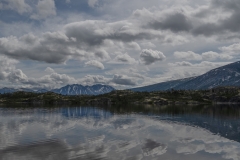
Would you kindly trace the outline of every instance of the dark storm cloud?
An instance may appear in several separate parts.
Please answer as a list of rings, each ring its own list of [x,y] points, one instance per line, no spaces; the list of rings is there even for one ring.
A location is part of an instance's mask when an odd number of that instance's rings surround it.
[[[200,24],[202,25],[196,27],[191,31],[189,32],[192,32],[193,35],[198,35],[211,36],[215,34],[219,34],[222,30],[220,26],[216,24],[212,23],[208,23],[204,24]]]
[[[0,73],[0,80],[4,80],[5,79],[5,75],[1,72]]]
[[[192,27],[191,21],[189,21],[187,17],[184,14],[180,13],[173,13],[175,14],[167,15],[166,15],[165,19],[161,21],[157,21],[151,22],[148,24],[151,28],[158,30],[158,29],[167,30],[171,30],[173,32],[189,31]]]
[[[137,79],[132,77],[130,77],[123,75],[116,75],[118,74],[114,75],[113,79],[110,81],[113,83],[121,85],[137,85]]]
[[[219,0],[212,0],[211,5],[207,7],[196,8],[198,11],[191,13],[187,11],[183,12],[177,12],[173,10],[172,13],[165,14],[161,12],[151,13],[153,12],[148,13],[147,14],[145,10],[137,11],[142,13],[139,15],[143,17],[149,14],[147,19],[146,17],[143,21],[146,21],[147,24],[145,24],[142,26],[156,30],[168,30],[174,33],[181,32],[185,32],[195,36],[201,35],[206,36],[214,36],[212,35],[220,36],[229,33],[238,33],[240,30],[240,0],[229,0],[225,1]],[[205,20],[210,18],[208,17],[213,17],[212,20]]]
[[[128,22],[120,21],[121,22],[111,23],[107,23],[103,21],[97,21],[89,20],[87,21],[77,22],[66,25],[65,30],[66,30],[66,34],[68,37],[72,37],[76,38],[78,42],[82,42],[86,44],[91,46],[98,45],[102,44],[104,40],[108,39],[113,40],[125,42],[131,42],[135,40],[152,39],[156,37],[156,35],[148,31],[143,30],[137,26]]]
[[[200,25],[196,27],[192,30],[190,32],[194,35],[202,35],[206,36],[219,35],[229,32],[236,33],[240,31],[240,18],[239,20],[240,15],[240,11],[233,13],[231,16],[225,19],[217,21],[219,22],[217,23],[205,23]]]
[[[221,7],[223,9],[230,11],[239,11],[240,7],[240,1],[238,0],[223,0],[225,1],[221,0],[212,0],[212,6],[213,8],[217,7],[215,8]]]
[[[218,10],[223,13],[224,13],[227,15],[229,12],[230,14],[231,15],[224,18],[219,19],[217,22],[213,23],[214,22],[203,23],[199,25],[196,26],[192,31],[193,34],[196,35],[203,35],[207,36],[216,35],[220,35],[229,32],[236,33],[240,31],[240,6],[240,1],[238,0],[228,0],[224,1],[220,0],[212,0],[212,4],[211,5],[208,9],[204,9],[205,15],[204,13],[205,18],[208,16],[212,16],[210,15],[215,14],[217,17],[217,13],[216,12],[214,13],[214,10]]]
[[[72,41],[62,34],[58,33],[47,33],[40,37],[36,37],[30,34],[22,37],[18,39],[18,38],[14,37],[0,38],[0,53],[9,57],[11,57],[17,59],[28,59],[50,63],[63,63],[68,57],[71,53],[69,49],[71,48],[67,47],[67,45]]]

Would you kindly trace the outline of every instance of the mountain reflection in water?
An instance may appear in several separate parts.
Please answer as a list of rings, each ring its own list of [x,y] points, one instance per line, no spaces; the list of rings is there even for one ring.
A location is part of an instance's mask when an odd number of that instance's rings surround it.
[[[103,159],[135,160],[154,159],[182,159],[187,160],[196,159],[225,159],[240,160],[240,107],[236,106],[134,106],[84,107],[54,107],[50,108],[46,107],[8,107],[0,107],[0,160],[12,160],[41,159],[56,160],[77,159],[81,160],[88,159],[92,160]]]

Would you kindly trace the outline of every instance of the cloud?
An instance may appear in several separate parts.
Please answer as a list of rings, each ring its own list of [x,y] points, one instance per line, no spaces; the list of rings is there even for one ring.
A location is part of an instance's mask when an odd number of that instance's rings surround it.
[[[137,83],[136,81],[138,80],[135,78],[129,77],[125,75],[121,75],[115,74],[112,80],[110,81],[113,83],[121,85],[131,85],[129,86],[134,85],[138,84]]]
[[[182,13],[172,13],[170,14],[165,16],[163,20],[156,20],[149,22],[148,26],[154,29],[159,30],[157,29],[165,30],[169,30],[173,32],[178,32],[189,31],[192,27],[191,21],[189,21],[187,17]]]
[[[167,151],[167,145],[155,142],[154,140],[148,139],[147,138],[146,142],[142,148],[143,152],[145,156],[156,155],[162,155],[166,153]]]
[[[236,34],[239,36],[239,28],[240,22],[237,18],[240,16],[239,7],[239,2],[236,0],[231,0],[224,2],[217,0],[212,0],[210,5],[206,6],[201,5],[197,7],[186,5],[172,6],[168,8],[161,9],[161,11],[152,9],[148,9],[136,10],[133,14],[134,17],[139,19],[141,24],[143,28],[149,28],[154,30],[169,31],[173,33],[178,33],[182,32],[193,36],[197,36],[201,35],[206,37],[215,36],[219,38],[225,38],[229,37],[230,38]]]
[[[190,60],[198,61],[202,60],[202,59],[201,55],[195,53],[191,51],[185,52],[180,52],[176,51],[178,52],[174,52],[174,57],[179,58],[177,59]]]
[[[117,55],[114,59],[113,61],[122,63],[135,64],[138,62],[133,58],[131,57],[127,54],[120,54],[122,55]]]
[[[137,50],[137,51],[141,50],[141,48],[138,43],[134,42],[129,42],[131,43],[126,43],[127,47],[131,49]]]
[[[101,60],[106,60],[110,59],[109,53],[106,51],[102,49],[103,50],[99,50],[95,51],[94,56],[95,54],[96,58],[100,59]]]
[[[230,0],[222,2],[218,0],[212,0],[211,2],[211,6],[209,6],[204,17],[204,18],[208,16],[215,15],[219,13],[223,15],[227,15],[217,19],[215,22],[204,22],[196,26],[192,31],[193,35],[202,35],[207,36],[218,35],[216,36],[232,33],[238,33],[240,30],[238,26],[240,25],[240,20],[239,22],[238,18],[240,15],[239,9],[240,9],[239,5],[239,1],[235,0]]]
[[[68,42],[73,41],[64,35],[60,33],[46,33],[41,37],[39,38],[30,34],[24,36],[19,38],[11,36],[11,37],[4,38],[0,38],[0,50],[1,54],[17,59],[28,59],[46,62],[49,63],[62,63],[66,61],[69,57],[69,54],[71,54],[70,48],[65,46]]]
[[[202,59],[205,60],[209,60],[207,61],[220,59],[223,60],[231,60],[233,57],[229,55],[225,54],[219,54],[215,52],[209,51],[210,52],[206,52],[202,53]]]
[[[146,65],[149,65],[154,63],[158,61],[162,61],[166,59],[166,57],[162,52],[154,50],[148,49],[144,49],[140,54],[140,58],[142,62]]]
[[[141,28],[136,24],[130,21],[130,20],[111,22],[113,23],[107,23],[106,21],[94,20],[85,20],[87,21],[76,22],[68,24],[65,26],[66,34],[68,37],[72,37],[76,38],[78,42],[82,42],[87,45],[92,46],[97,46],[102,44],[106,40],[120,41],[126,43],[130,43],[130,45],[135,46],[135,48],[139,49],[139,46],[133,41],[138,40],[145,40],[149,39],[158,38],[162,39],[165,36],[159,32],[153,31],[147,29]]]
[[[141,45],[142,45],[146,48],[156,48],[156,45],[151,42],[142,42]]]
[[[49,73],[54,73],[55,72],[54,69],[50,68],[52,67],[48,67],[44,70]]]
[[[88,75],[86,76],[80,80],[79,81],[80,83],[85,85],[100,84],[98,83],[103,84],[108,84],[110,80],[110,78],[107,78],[103,76],[99,75]]]
[[[37,13],[32,15],[31,18],[34,19],[40,20],[45,19],[51,16],[55,16],[56,14],[56,9],[54,0],[39,0],[37,6],[36,5]]]
[[[223,53],[233,55],[238,55],[240,52],[240,43],[236,43],[228,46],[220,47],[220,49]]]
[[[99,69],[103,69],[102,70],[104,69],[104,65],[100,62],[95,60],[92,60],[85,63],[87,66],[93,66]]]
[[[182,62],[170,63],[167,65],[174,66],[193,66],[193,64],[189,62],[183,61]]]
[[[9,75],[8,74],[14,70],[15,70],[15,66],[18,62],[18,61],[11,59],[10,59],[5,56],[0,56],[0,80],[2,80],[7,79],[5,78]]]
[[[45,115],[36,117],[33,113],[41,112],[30,108],[24,111],[19,109],[14,109],[14,113],[11,109],[1,111],[0,122],[1,120],[0,133],[1,137],[0,142],[0,159],[14,159],[14,157],[25,159],[29,157],[36,157],[36,155],[45,155],[45,159],[49,159],[53,157],[55,159],[72,159],[77,157],[81,159],[95,159],[107,157],[111,159],[117,156],[121,159],[130,159],[131,154],[125,154],[134,149],[134,155],[140,155],[139,159],[143,158],[147,159],[151,158],[160,159],[163,154],[167,152],[167,149],[173,146],[171,156],[178,156],[181,160],[187,155],[196,153],[202,151],[208,153],[210,157],[231,159],[238,160],[240,152],[238,142],[225,138],[217,134],[212,133],[204,128],[188,125],[181,123],[173,123],[170,121],[156,120],[156,118],[145,115],[121,115],[103,114],[108,112],[99,108],[82,107],[72,108],[66,108],[68,114],[62,114],[63,110],[55,110],[54,112],[42,113]],[[85,142],[78,138],[72,143],[71,138],[67,138],[63,141],[53,140],[44,141],[43,139],[31,139],[28,144],[20,145],[16,143],[20,135],[27,135],[32,126],[36,128],[47,137],[58,137],[66,133],[72,132],[78,136],[76,132],[71,130],[73,127],[82,131],[85,136]],[[104,130],[106,134],[95,134],[95,130]],[[196,155],[201,159],[206,159],[206,155],[200,153]],[[155,131],[160,131],[163,136],[159,136]],[[54,149],[58,154],[51,155]],[[18,116],[18,118],[11,119],[12,116]],[[10,135],[8,131],[14,131]],[[131,157],[131,159],[137,159],[137,157]],[[186,122],[192,123],[191,119]],[[61,151],[66,149],[66,153]],[[219,126],[219,123],[213,123]],[[147,131],[148,136],[145,135]]]
[[[18,38],[13,36],[6,37],[0,38],[0,53],[9,57],[17,59],[27,59],[50,63],[63,63],[69,59],[77,57],[78,59],[83,60],[95,59],[100,60],[106,60],[111,59],[107,51],[108,47],[104,46],[106,41],[122,42],[129,48],[136,50],[141,50],[140,46],[133,40],[139,40],[150,39],[163,36],[158,33],[139,29],[133,25],[129,22],[125,21],[121,21],[113,23],[107,23],[103,21],[96,21],[90,20],[88,21],[83,21],[79,22],[71,23],[65,26],[63,31],[55,32],[49,32],[43,33],[38,36],[34,35],[30,33]],[[41,1],[38,3],[44,3],[49,1]]]
[[[15,69],[15,65],[19,62],[17,60],[11,59],[5,56],[1,56],[0,54],[0,70],[5,71],[7,72],[12,70]]]
[[[2,1],[6,3],[0,3],[0,10],[2,9],[6,10],[10,9],[11,10],[16,11],[20,14],[27,13],[31,12],[32,10],[31,6],[26,3],[25,0],[4,0]]]
[[[93,8],[97,7],[98,5],[98,0],[88,0],[88,5]]]
[[[193,61],[202,61],[200,60],[208,61],[225,60],[230,60],[234,58],[230,55],[224,53],[220,54],[216,52],[211,51],[205,52],[201,54],[198,54],[191,51],[185,52],[180,52],[176,51],[178,52],[174,52],[174,57],[178,59],[188,60]]]
[[[7,78],[10,82],[15,83],[23,83],[28,81],[28,77],[21,71],[23,70],[17,69],[15,70],[14,70],[8,74]]]

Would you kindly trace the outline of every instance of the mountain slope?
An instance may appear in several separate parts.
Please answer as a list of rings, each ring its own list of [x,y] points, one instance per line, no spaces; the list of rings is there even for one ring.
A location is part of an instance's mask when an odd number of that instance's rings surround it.
[[[68,85],[64,87],[57,89],[52,90],[52,92],[64,95],[96,95],[108,93],[114,90],[116,90],[112,87],[107,85],[103,85],[99,84],[91,86],[84,86],[76,84],[72,85]]]
[[[173,88],[177,88],[176,87],[189,81],[195,77],[191,77],[193,78],[179,79],[181,80],[174,80],[166,82],[164,82],[160,83],[147,86],[138,88],[134,88],[130,90],[135,91],[143,92],[145,91],[149,92],[156,91],[161,91],[168,90]]]
[[[240,86],[240,62],[236,62],[212,70],[187,82],[175,87],[175,89],[192,89],[196,90],[203,89],[208,89],[220,86]]]
[[[149,91],[147,92],[153,91],[157,91],[173,89],[180,90],[197,90],[208,89],[220,86],[239,86],[240,88],[240,62],[235,62],[212,70],[202,75],[195,77],[177,80],[160,83],[148,86],[137,88],[132,89],[130,90],[137,91]]]

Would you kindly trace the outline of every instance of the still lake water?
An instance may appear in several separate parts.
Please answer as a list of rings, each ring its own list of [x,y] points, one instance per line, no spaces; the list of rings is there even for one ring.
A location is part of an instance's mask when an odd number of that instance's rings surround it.
[[[163,106],[159,107],[155,106],[130,106],[92,107],[72,107],[64,106],[46,107],[34,106],[30,107],[14,106],[0,106],[0,160],[65,160],[69,159],[74,160],[96,160],[100,159],[119,160],[156,160],[160,159],[167,160],[177,160],[181,159],[186,160],[211,160],[215,159],[220,160],[240,160],[240,106]]]

